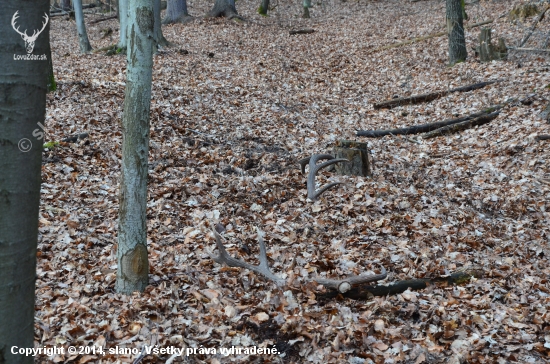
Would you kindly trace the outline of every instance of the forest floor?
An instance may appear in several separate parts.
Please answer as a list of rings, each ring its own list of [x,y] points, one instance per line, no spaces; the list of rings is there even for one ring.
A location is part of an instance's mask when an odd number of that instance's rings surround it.
[[[255,13],[260,1],[238,0],[237,9],[247,22],[199,18],[191,24],[163,26],[165,37],[175,45],[161,50],[154,59],[149,178],[148,221],[150,284],[144,293],[125,296],[115,293],[118,195],[122,139],[120,123],[123,108],[126,56],[79,55],[75,23],[60,17],[50,19],[53,58],[58,90],[48,95],[45,141],[56,141],[78,133],[89,132],[87,140],[44,151],[36,300],[36,338],[41,346],[93,346],[134,350],[127,354],[70,354],[38,358],[37,362],[103,363],[179,363],[271,362],[276,363],[550,363],[550,147],[535,136],[550,133],[550,125],[539,116],[550,98],[550,53],[510,53],[508,61],[481,63],[472,50],[481,28],[467,30],[468,61],[447,67],[447,37],[442,36],[398,48],[376,51],[379,47],[445,30],[445,3],[440,1],[333,1],[313,2],[312,19],[302,19],[298,1],[279,0],[267,19]],[[389,275],[380,285],[407,279],[437,277],[469,268],[483,274],[462,285],[427,289],[365,300],[321,299],[314,277],[341,278],[353,274],[378,272],[382,265]],[[319,182],[344,181],[314,203],[306,199],[306,176],[301,174],[296,160],[315,154],[330,152],[337,139],[353,139],[368,142],[373,164],[373,178],[345,177],[326,171],[317,178]],[[394,128],[427,123],[469,114],[513,97],[521,99],[531,96],[525,103],[510,102],[492,123],[433,139],[394,136],[372,139],[355,137],[356,130]],[[256,264],[258,251],[256,227],[265,233],[269,261],[275,273],[288,280],[281,288],[248,270],[219,266],[208,255],[216,250],[211,227],[216,224],[230,253]],[[512,22],[505,16],[519,1],[483,1],[467,6],[470,24],[495,17],[493,38],[504,37],[510,46],[517,46],[536,18]],[[471,92],[450,94],[432,102],[374,111],[372,103],[491,80],[501,81]],[[93,48],[103,47],[118,41],[118,22],[112,20],[88,26]],[[548,15],[524,47],[541,48],[550,30]],[[280,355],[222,354],[220,348],[276,348]],[[135,359],[149,347],[189,349],[189,357],[158,353]],[[212,3],[189,1],[189,11],[195,16],[205,15]],[[289,36],[289,29],[314,28],[313,34]],[[115,30],[111,38],[101,38],[106,28]]]

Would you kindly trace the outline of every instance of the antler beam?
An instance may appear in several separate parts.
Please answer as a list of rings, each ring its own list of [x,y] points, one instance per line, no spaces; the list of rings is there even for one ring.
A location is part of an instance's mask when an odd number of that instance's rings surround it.
[[[253,265],[232,257],[227,253],[221,240],[221,236],[213,229],[213,233],[216,240],[216,245],[219,251],[219,255],[214,255],[209,253],[210,257],[216,262],[220,264],[224,264],[230,267],[236,267],[245,268],[276,282],[280,286],[285,284],[286,280],[272,273],[267,262],[266,248],[263,238],[263,234],[257,227],[258,236],[258,240],[260,247],[259,265]],[[328,289],[336,290],[341,293],[345,293],[351,289],[360,285],[385,279],[387,277],[387,273],[384,267],[381,267],[381,273],[374,275],[367,275],[351,276],[342,280],[315,278],[311,280],[322,285]]]
[[[307,179],[307,196],[310,200],[315,201],[320,197],[320,195],[329,189],[339,184],[341,184],[344,182],[336,182],[328,184],[324,186],[318,190],[316,190],[315,185],[315,178],[318,172],[322,169],[336,163],[343,162],[349,163],[349,160],[343,158],[339,158],[335,159],[332,155],[326,154],[316,154],[309,157],[305,158],[298,161],[301,166],[302,173],[305,173],[305,167],[309,162],[309,173]],[[318,165],[317,162],[323,160],[329,160]]]

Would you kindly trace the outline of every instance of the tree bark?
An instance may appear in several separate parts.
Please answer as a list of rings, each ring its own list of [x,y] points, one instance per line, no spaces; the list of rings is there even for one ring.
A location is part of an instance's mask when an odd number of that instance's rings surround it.
[[[4,364],[34,363],[34,358],[30,356],[11,354],[11,347],[34,348],[34,328],[36,261],[41,173],[43,127],[44,127],[49,64],[47,59],[28,60],[16,59],[16,57],[25,57],[29,54],[40,57],[49,55],[49,22],[41,33],[37,35],[32,52],[28,53],[23,40],[11,27],[11,22],[15,13],[19,12],[17,22],[30,36],[34,30],[40,30],[49,11],[50,2],[46,0],[23,1],[17,0],[3,0],[0,15],[0,106],[0,362]]]
[[[464,31],[463,20],[463,9],[461,4],[461,0],[446,0],[446,14],[447,30],[449,42],[449,64],[452,66],[459,62],[463,62],[466,60],[467,54]]]
[[[162,32],[161,8],[161,0],[153,0],[154,20],[154,38],[157,48],[161,47],[166,47],[170,45],[168,41],[164,36]]]
[[[154,40],[150,36],[154,29],[154,19],[153,0],[132,0],[129,10],[127,61],[127,75],[123,117],[122,121],[123,131],[121,178],[119,198],[119,224],[117,257],[118,267],[117,272],[116,291],[120,293],[129,294],[135,291],[143,291],[148,283],[147,226],[146,222],[147,192],[148,153],[153,55],[155,46]]]
[[[73,0],[74,2],[75,13],[75,17],[79,39],[79,44],[81,53],[89,53],[92,49],[87,35],[83,12],[82,7],[82,0]]]
[[[162,22],[162,24],[185,23],[192,21],[194,19],[188,13],[187,4],[187,0],[168,0],[167,7],[166,16]]]
[[[258,12],[260,15],[267,16],[268,10],[269,10],[270,0],[261,0],[260,7],[258,8]]]
[[[235,5],[235,0],[215,0],[215,4],[211,11],[206,15],[209,17],[226,17],[230,19],[237,18],[241,19],[237,12]]]
[[[120,50],[126,50],[127,46],[128,13],[128,9],[129,9],[128,5],[130,0],[119,0],[119,9],[118,7],[119,15],[119,21],[120,25],[119,40],[117,47]]]

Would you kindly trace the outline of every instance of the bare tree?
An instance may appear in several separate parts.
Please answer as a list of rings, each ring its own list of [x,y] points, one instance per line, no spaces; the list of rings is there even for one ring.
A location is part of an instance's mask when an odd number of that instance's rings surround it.
[[[207,15],[209,17],[226,17],[229,19],[237,18],[238,19],[242,19],[238,14],[235,5],[235,0],[215,0],[214,6],[211,10]]]
[[[117,257],[118,267],[117,271],[116,292],[128,294],[134,291],[143,291],[148,283],[147,225],[146,221],[149,136],[153,54],[155,47],[155,43],[151,36],[154,26],[153,0],[131,0],[129,10],[128,27],[129,45],[127,49],[127,76],[122,124],[123,128],[122,159],[119,201],[119,224]]]
[[[23,1],[17,0],[3,0],[0,15],[0,64],[0,127],[0,364],[35,363],[32,356],[12,354],[11,347],[34,348],[35,283],[42,154],[41,128],[45,122],[46,96],[49,72],[49,62],[40,56],[50,54],[48,16],[50,2],[46,0]],[[20,22],[22,29],[26,29],[20,37],[14,32]],[[27,35],[34,30],[33,36]]]
[[[154,18],[154,37],[157,47],[165,47],[171,44],[168,41],[164,36],[162,32],[161,9],[161,0],[153,0]]]
[[[78,35],[79,37],[79,43],[80,49],[82,53],[89,53],[92,49],[87,34],[82,7],[82,0],[74,0],[75,17]]]
[[[303,18],[310,18],[310,15],[309,8],[311,8],[311,0],[303,0]]]
[[[447,28],[449,43],[449,63],[451,66],[459,62],[463,62],[466,60],[467,54],[464,31],[463,20],[463,5],[461,4],[461,0],[446,0],[446,14]]]
[[[188,14],[187,4],[187,0],[168,0],[167,7],[166,16],[162,22],[162,24],[182,23],[186,23],[193,20],[193,17]]]
[[[260,7],[258,8],[258,12],[260,15],[267,16],[268,10],[269,10],[270,0],[261,0]]]
[[[61,6],[62,10],[67,11],[73,10],[72,9],[71,4],[71,0],[62,0]]]
[[[119,36],[119,42],[116,47],[120,50],[126,50],[127,46],[127,39],[128,17],[128,5],[129,0],[118,0],[118,11],[120,27]]]

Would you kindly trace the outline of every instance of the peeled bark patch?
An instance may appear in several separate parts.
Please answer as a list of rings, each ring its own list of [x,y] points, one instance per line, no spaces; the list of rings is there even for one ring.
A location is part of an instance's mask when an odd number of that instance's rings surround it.
[[[121,262],[125,278],[133,282],[138,282],[143,276],[147,274],[148,268],[148,260],[147,249],[141,244],[139,244],[135,246],[135,248],[130,250],[122,257]]]

